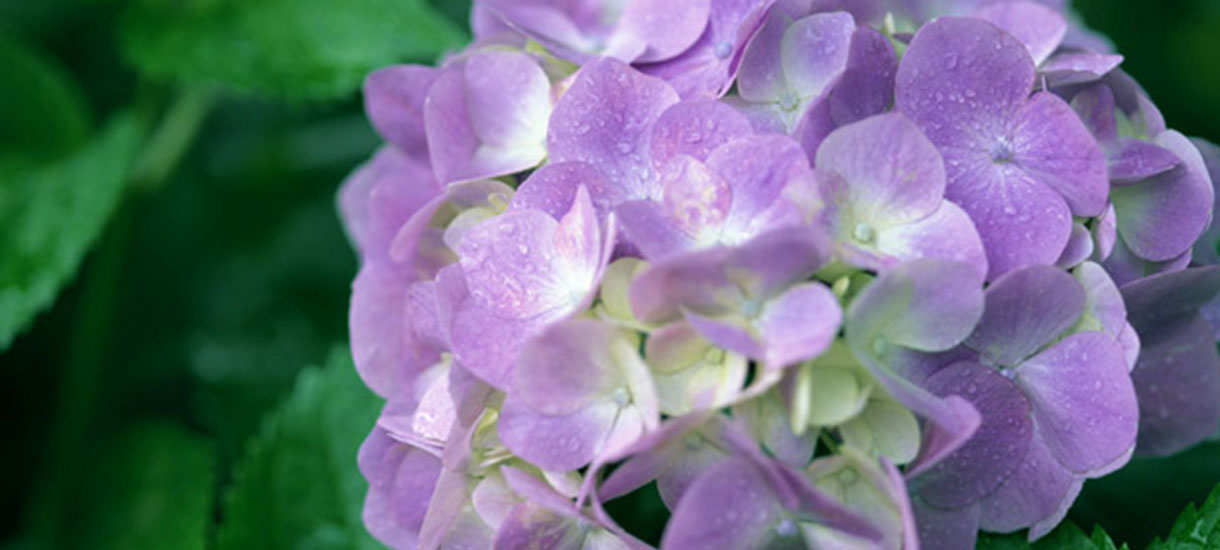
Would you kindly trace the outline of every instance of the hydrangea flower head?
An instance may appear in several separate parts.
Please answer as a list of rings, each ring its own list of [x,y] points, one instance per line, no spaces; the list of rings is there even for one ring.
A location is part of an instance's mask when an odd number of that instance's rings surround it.
[[[356,369],[387,404],[359,454],[369,486],[364,519],[371,533],[391,547],[410,549],[627,549],[780,548],[900,550],[973,548],[978,532],[1026,531],[1035,540],[1059,524],[1086,481],[1121,468],[1133,455],[1174,453],[1214,433],[1220,420],[1220,304],[1214,216],[1217,149],[1173,131],[1109,46],[1065,17],[1063,2],[944,0],[478,0],[472,14],[475,42],[436,66],[391,66],[373,72],[365,83],[366,109],[386,145],[347,180],[339,196],[340,210],[363,265],[352,288],[351,335]],[[605,505],[654,485],[667,514],[662,535],[649,540]]]

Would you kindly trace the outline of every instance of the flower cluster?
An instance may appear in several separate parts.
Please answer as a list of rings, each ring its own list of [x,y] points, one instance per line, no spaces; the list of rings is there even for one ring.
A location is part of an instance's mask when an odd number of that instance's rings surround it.
[[[391,66],[369,75],[364,91],[369,118],[388,143],[343,185],[340,208],[363,263],[353,289],[350,323],[353,356],[363,380],[388,402],[359,456],[370,486],[363,518],[374,536],[397,549],[649,548],[618,525],[602,505],[653,483],[671,514],[659,546],[664,549],[769,548],[970,549],[979,530],[1044,534],[1060,522],[1086,480],[1116,470],[1135,453],[1169,454],[1213,434],[1220,418],[1220,361],[1215,348],[1220,277],[1212,221],[1217,150],[1171,130],[1104,40],[1068,23],[1060,3],[982,0],[479,0],[473,8],[474,43],[436,67]]]

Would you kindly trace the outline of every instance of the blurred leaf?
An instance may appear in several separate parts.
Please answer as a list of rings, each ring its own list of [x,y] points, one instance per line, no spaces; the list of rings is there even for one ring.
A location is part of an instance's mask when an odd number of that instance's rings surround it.
[[[360,444],[375,422],[381,402],[360,381],[345,349],[335,349],[323,369],[309,368],[302,372],[292,393],[278,409],[270,415],[238,464],[234,483],[225,500],[218,540],[220,550],[253,548],[268,549],[344,549],[381,547],[365,532],[361,518],[362,503],[367,487],[357,468],[356,455]]]
[[[0,32],[0,81],[0,148],[16,149],[23,152],[52,155],[66,151],[82,143],[89,135],[90,117],[84,96],[78,84],[57,62],[41,52]]]
[[[1193,504],[1189,504],[1179,517],[1171,532],[1165,541],[1158,539],[1150,546],[1149,550],[1209,550],[1220,548],[1220,484],[1213,491],[1203,506],[1197,510]]]
[[[0,350],[6,349],[13,337],[39,312],[49,305],[64,282],[75,273],[83,257],[104,226],[122,196],[129,168],[140,143],[140,127],[132,116],[122,116],[108,125],[95,140],[65,159],[44,167],[19,169],[22,163],[11,159],[0,173],[0,278]]]
[[[152,77],[196,84],[219,85],[234,91],[294,99],[327,99],[345,96],[358,89],[365,75],[374,68],[406,60],[431,60],[446,49],[460,45],[464,33],[431,8],[424,0],[143,0],[129,13],[121,32],[126,56],[140,71]]]
[[[1187,502],[1203,503],[1209,489],[1220,483],[1220,442],[1203,443],[1170,457],[1162,458],[1143,457],[1134,459],[1123,469],[1099,479],[1089,480],[1069,513],[1070,520],[1083,525],[1098,524],[1114,537],[1138,548],[1144,548],[1154,537],[1168,532],[1177,514]]]
[[[1064,522],[1049,534],[1032,544],[1027,540],[1024,532],[1014,534],[1000,535],[985,533],[980,534],[975,550],[1127,550],[1127,545],[1118,547],[1100,527],[1095,527],[1092,536],[1086,534],[1072,523]]]
[[[151,548],[170,548],[182,550],[204,550],[211,519],[215,484],[215,461],[211,444],[173,423],[146,421],[113,441],[92,463],[85,482],[80,489],[77,512],[80,516],[64,523],[73,527],[62,534],[67,548],[88,548],[92,550]]]
[[[428,0],[426,1],[460,28],[467,28],[471,17],[472,3],[469,1],[455,0]]]

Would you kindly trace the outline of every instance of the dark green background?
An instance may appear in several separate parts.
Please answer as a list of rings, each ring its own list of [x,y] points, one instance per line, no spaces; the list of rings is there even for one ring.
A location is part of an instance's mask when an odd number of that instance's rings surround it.
[[[0,548],[106,547],[102,540],[126,540],[129,547],[163,548],[152,536],[166,528],[198,533],[199,548],[243,546],[216,534],[232,514],[225,505],[235,480],[232,468],[248,453],[276,456],[276,450],[251,449],[251,437],[262,430],[264,440],[288,440],[294,427],[309,423],[301,407],[327,408],[329,396],[306,381],[276,421],[261,420],[289,394],[303,366],[323,363],[336,344],[345,341],[348,289],[357,265],[334,213],[334,195],[342,178],[379,144],[364,118],[351,74],[310,70],[281,77],[303,79],[295,87],[264,66],[256,76],[212,74],[192,80],[173,73],[179,61],[204,75],[211,60],[174,51],[174,39],[139,30],[169,13],[190,12],[208,20],[209,32],[229,32],[238,16],[228,0],[0,0],[0,39],[18,41],[42,53],[72,78],[89,115],[83,127],[43,134],[47,119],[11,121],[0,129],[0,159],[51,140],[49,148],[78,146],[117,112],[130,109],[151,133],[178,109],[180,128],[199,122],[179,160],[132,186],[81,267],[54,302],[0,357],[0,418],[4,419],[0,457]],[[1127,59],[1124,67],[1143,83],[1175,129],[1220,142],[1220,1],[1081,0],[1075,3],[1087,23],[1110,36]],[[1071,518],[1084,527],[1098,522],[1116,539],[1141,549],[1153,535],[1166,533],[1183,504],[1200,501],[1220,478],[1220,444],[1209,444],[1167,461],[1139,461],[1109,478],[1089,483]],[[319,532],[309,540],[268,539],[260,547],[344,548],[356,544],[335,533]],[[460,29],[468,7],[458,1],[431,1]],[[285,49],[277,55],[298,56],[298,37],[285,32],[270,42]],[[429,61],[436,55],[425,45],[395,53],[396,58]],[[354,437],[358,440],[368,425],[362,403]],[[0,103],[22,101],[21,95],[0,89]],[[314,6],[343,1],[309,0]]]

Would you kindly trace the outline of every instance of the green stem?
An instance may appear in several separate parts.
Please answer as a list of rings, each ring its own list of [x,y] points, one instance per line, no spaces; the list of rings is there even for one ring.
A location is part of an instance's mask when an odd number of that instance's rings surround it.
[[[132,176],[132,188],[146,190],[155,189],[170,175],[190,146],[215,102],[216,95],[212,90],[188,89],[180,92],[167,109],[136,161]]]
[[[45,490],[33,507],[32,532],[43,548],[60,548],[64,536],[71,532],[72,526],[63,524],[68,517],[64,512],[69,508],[85,471],[89,470],[88,443],[95,425],[93,421],[112,335],[111,326],[113,322],[124,256],[131,225],[130,216],[126,208],[121,207],[94,253],[94,257],[82,275],[79,303],[68,342],[64,367],[60,379],[47,457],[43,472]]]

